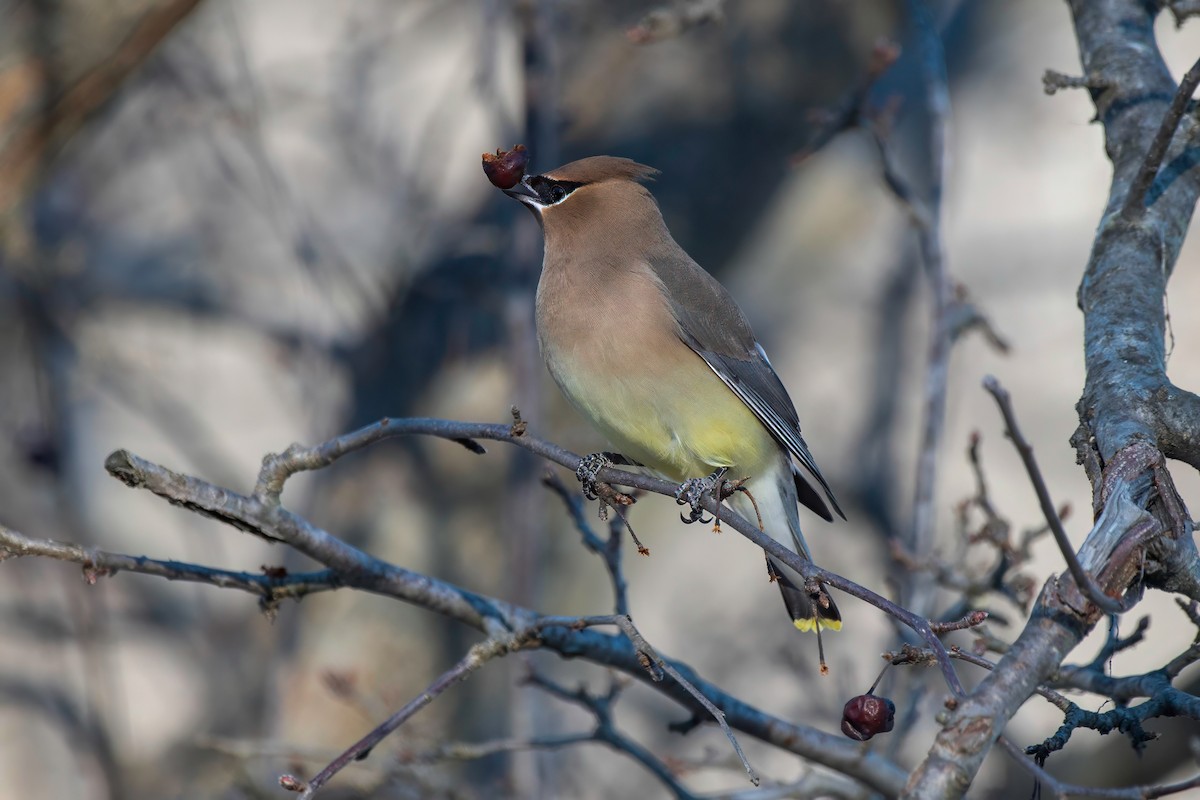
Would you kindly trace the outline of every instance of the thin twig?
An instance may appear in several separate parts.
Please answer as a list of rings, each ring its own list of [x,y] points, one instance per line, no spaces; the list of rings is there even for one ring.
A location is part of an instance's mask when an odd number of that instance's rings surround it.
[[[653,43],[676,37],[693,28],[722,21],[724,0],[677,0],[670,5],[654,8],[641,19],[636,26],[626,31],[626,36],[632,43],[641,45]]]
[[[1127,220],[1134,221],[1140,218],[1146,210],[1145,197],[1158,174],[1178,126],[1188,107],[1200,81],[1200,60],[1197,60],[1183,78],[1163,119],[1157,132],[1148,149],[1140,171],[1131,186],[1120,214]]]
[[[1200,787],[1200,775],[1172,784],[1148,785],[1114,788],[1087,787],[1063,782],[1053,776],[1024,753],[1020,747],[1004,736],[1000,736],[998,741],[1002,748],[1018,765],[1024,769],[1055,798],[1090,798],[1094,800],[1152,800]]]
[[[448,742],[430,748],[419,750],[402,750],[397,758],[402,764],[433,763],[440,761],[464,761],[481,759],[498,754],[525,751],[551,750],[596,741],[595,733],[575,733],[532,737],[527,739],[506,738],[479,742]]]
[[[883,656],[889,664],[896,666],[909,664],[920,665],[937,662],[935,656],[929,650],[915,647],[911,645],[904,645],[900,651],[883,653]],[[949,649],[950,657],[991,671],[995,669],[995,663],[985,658],[968,652],[954,645]],[[1038,686],[1035,691],[1065,713],[1075,705],[1071,701],[1059,693],[1043,686]]]
[[[986,376],[983,382],[984,388],[994,397],[1005,420],[1007,434],[1014,444],[1023,462],[1038,497],[1040,507],[1067,565],[1069,571],[1079,588],[1092,603],[1109,614],[1119,614],[1126,610],[1119,601],[1105,594],[1081,565],[1067,535],[1033,454],[1032,447],[1021,433],[1016,421],[1010,395],[993,376]]]
[[[989,670],[995,670],[995,664],[989,660],[963,650],[954,646],[950,651],[951,657]],[[1065,696],[1051,689],[1039,685],[1034,691],[1064,712],[1073,704]]]
[[[621,681],[613,680],[608,691],[602,695],[594,694],[581,687],[576,690],[570,690],[539,672],[530,672],[525,682],[561,700],[580,706],[592,714],[597,722],[591,738],[631,757],[653,774],[678,800],[698,800],[697,796],[683,785],[668,766],[641,745],[622,733],[613,722],[613,706],[621,691]]]
[[[1091,88],[1102,88],[1102,83],[1094,79],[1083,76],[1078,77],[1065,74],[1048,68],[1043,75],[1043,88],[1046,95],[1053,95],[1058,91],[1064,89]]]
[[[751,782],[756,786],[760,785],[761,779],[747,759],[722,710],[714,704],[688,680],[684,678],[674,666],[660,656],[639,632],[628,615],[616,614],[615,615],[597,616],[569,619],[565,621],[567,626],[580,626],[615,625],[629,638],[636,650],[646,661],[644,665],[648,670],[655,669],[670,676],[681,686],[715,719],[730,742],[742,764]],[[543,618],[541,625],[561,625],[565,622],[552,618]]]
[[[950,632],[968,629],[980,625],[989,618],[988,612],[980,610],[973,610],[957,620],[944,622],[931,622],[931,628],[933,632],[940,635]]]
[[[1150,624],[1150,618],[1146,616],[1141,617],[1138,621],[1135,631],[1127,637],[1120,637],[1118,633],[1119,616],[1109,616],[1109,629],[1105,644],[1090,664],[1090,668],[1099,671],[1105,670],[1107,664],[1117,653],[1130,648],[1141,642]]]
[[[236,589],[258,595],[271,603],[287,598],[298,599],[308,594],[341,588],[345,585],[331,569],[291,574],[266,568],[262,574],[226,570],[186,562],[153,559],[143,556],[130,556],[53,540],[31,538],[0,524],[0,561],[15,557],[39,556],[78,564],[83,567],[85,580],[94,583],[97,577],[111,575],[121,571],[151,575],[167,579],[208,584],[220,588]]]
[[[826,146],[839,134],[857,128],[876,130],[877,113],[868,106],[868,99],[877,81],[887,72],[900,56],[901,50],[896,42],[882,38],[875,41],[867,66],[867,72],[863,81],[845,97],[836,111],[820,112],[822,119],[804,148],[792,158],[793,165],[797,165]]]
[[[332,761],[313,778],[305,783],[290,775],[281,776],[280,783],[285,789],[300,786],[300,800],[310,800],[318,790],[340,771],[353,762],[365,758],[376,745],[449,688],[465,679],[472,673],[494,658],[508,654],[518,647],[513,637],[496,637],[474,645],[460,661],[433,681],[424,691]]]

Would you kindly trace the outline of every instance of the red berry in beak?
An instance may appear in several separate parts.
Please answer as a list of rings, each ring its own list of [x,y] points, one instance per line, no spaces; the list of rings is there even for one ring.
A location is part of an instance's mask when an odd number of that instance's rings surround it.
[[[482,155],[483,170],[491,183],[498,188],[505,190],[512,188],[523,178],[529,158],[526,148],[520,144],[516,144],[510,152],[497,149],[496,154],[486,153]]]

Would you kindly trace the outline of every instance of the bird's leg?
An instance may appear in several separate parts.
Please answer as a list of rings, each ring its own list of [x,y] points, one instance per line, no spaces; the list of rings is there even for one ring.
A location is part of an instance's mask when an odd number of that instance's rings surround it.
[[[721,467],[707,477],[688,479],[681,484],[675,494],[677,505],[688,505],[690,509],[686,516],[681,512],[681,519],[685,524],[689,524],[700,521],[705,523],[712,520],[704,520],[703,499],[706,494],[714,495],[714,490],[722,486],[724,475],[728,472],[728,467]]]

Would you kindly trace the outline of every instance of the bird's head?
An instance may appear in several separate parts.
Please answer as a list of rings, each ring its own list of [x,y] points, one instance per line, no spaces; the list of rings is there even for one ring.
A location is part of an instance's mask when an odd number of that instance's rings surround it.
[[[485,156],[485,168],[493,182],[509,196],[519,201],[534,213],[544,227],[553,227],[559,224],[608,216],[607,212],[648,202],[653,208],[653,201],[640,183],[653,178],[659,171],[628,159],[606,156],[595,156],[571,162],[542,174],[523,175],[523,162],[506,161],[507,174],[498,175],[496,168],[489,170],[489,162]],[[502,158],[519,153],[515,148],[512,154],[502,154]]]

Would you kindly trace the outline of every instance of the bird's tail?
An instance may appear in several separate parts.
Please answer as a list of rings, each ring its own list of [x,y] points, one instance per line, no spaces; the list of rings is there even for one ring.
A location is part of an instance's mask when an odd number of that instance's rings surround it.
[[[822,587],[816,596],[809,594],[802,586],[798,586],[787,574],[791,571],[774,559],[767,556],[767,568],[769,579],[778,585],[786,608],[796,628],[803,632],[813,632],[819,627],[823,630],[841,630],[842,624],[839,610],[826,590]]]
[[[745,487],[750,494],[739,492],[729,499],[735,510],[753,523],[760,524],[765,533],[808,560],[812,559],[800,528],[797,494],[789,462],[782,456],[775,470],[751,480]],[[769,579],[778,586],[786,609],[796,628],[801,631],[840,630],[842,626],[840,613],[832,598],[822,586],[817,594],[810,593],[799,575],[774,558],[767,556],[767,568]]]

